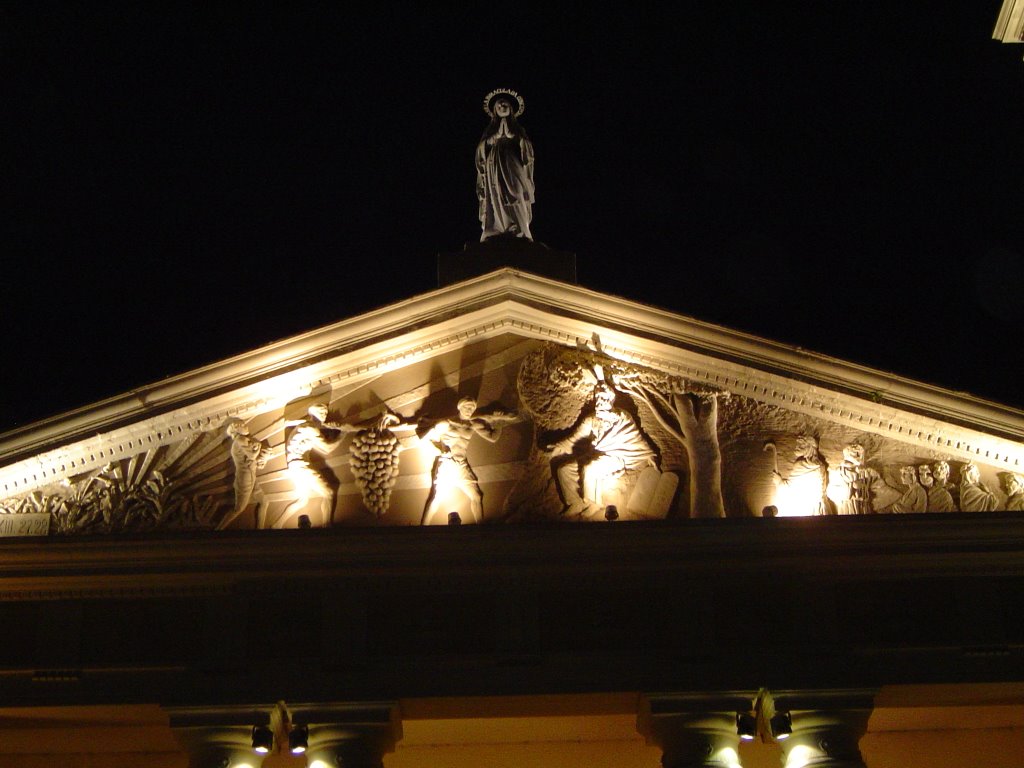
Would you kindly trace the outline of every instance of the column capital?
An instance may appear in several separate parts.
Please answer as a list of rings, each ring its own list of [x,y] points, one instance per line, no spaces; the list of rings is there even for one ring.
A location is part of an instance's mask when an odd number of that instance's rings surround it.
[[[322,703],[286,705],[292,720],[284,724],[275,721],[273,714],[283,703],[275,705],[222,705],[166,708],[174,734],[189,755],[189,768],[256,768],[265,758],[252,750],[252,728],[256,725],[269,725],[274,731],[276,753],[287,753],[289,728],[296,725],[308,727],[308,765],[317,768],[381,768],[383,755],[392,751],[403,733],[397,702]]]
[[[254,754],[251,745],[251,727],[235,726],[175,726],[172,722],[172,731],[175,738],[189,756],[188,768],[238,768],[255,765],[263,758]]]
[[[859,750],[859,741],[866,731],[876,691],[871,689],[806,692],[782,692],[775,694],[775,709],[789,711],[792,721],[792,735],[780,743],[784,757],[785,768],[866,768]]]
[[[309,729],[308,765],[312,768],[381,768],[384,755],[393,751],[396,744],[402,737],[402,727],[399,708],[396,702],[376,702],[372,703],[309,706],[297,705],[291,707],[295,723],[307,725]]]
[[[641,695],[636,728],[649,745],[659,746],[663,751],[662,764],[665,768],[735,768],[739,765],[738,758],[739,737],[736,728],[736,712],[751,710],[753,696],[747,693],[727,692],[705,693],[664,693]]]

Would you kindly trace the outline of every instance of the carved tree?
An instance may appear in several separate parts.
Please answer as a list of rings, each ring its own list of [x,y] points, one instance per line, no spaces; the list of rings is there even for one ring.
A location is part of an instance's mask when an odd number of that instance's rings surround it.
[[[677,379],[668,380],[667,393],[662,392],[655,383],[644,378],[622,377],[618,382],[621,388],[629,391],[645,403],[663,427],[681,443],[687,452],[690,475],[690,518],[725,517],[721,481],[721,456],[717,429],[719,392],[686,392],[682,382]]]

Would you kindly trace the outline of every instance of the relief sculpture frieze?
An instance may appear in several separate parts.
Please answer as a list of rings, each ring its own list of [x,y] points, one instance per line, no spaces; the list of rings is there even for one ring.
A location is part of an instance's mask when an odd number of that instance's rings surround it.
[[[50,534],[57,535],[103,534],[137,532],[161,529],[197,529],[214,527],[224,514],[232,514],[231,492],[223,477],[224,454],[223,433],[218,430],[195,435],[172,447],[164,447],[141,453],[129,459],[109,464],[96,471],[62,481],[20,497],[0,501],[0,514],[47,513],[51,518]]]
[[[173,530],[267,529],[373,525],[506,524],[533,520],[573,523],[664,519],[1024,511],[1024,476],[876,432],[853,429],[847,422],[800,412],[710,384],[708,380],[621,359],[604,348],[598,336],[568,344],[509,336],[495,345],[488,342],[373,379],[365,386],[298,394],[283,404],[212,423],[174,443],[165,443],[0,501],[0,515],[18,515],[25,524],[1,527],[58,536]]]

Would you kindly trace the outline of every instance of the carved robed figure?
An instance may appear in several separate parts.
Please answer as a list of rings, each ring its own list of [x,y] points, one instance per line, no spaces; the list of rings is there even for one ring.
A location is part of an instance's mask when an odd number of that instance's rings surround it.
[[[534,198],[534,156],[532,143],[517,119],[524,111],[524,101],[516,92],[505,89],[496,89],[484,98],[484,110],[491,119],[481,138],[476,151],[477,193],[482,231],[481,242],[500,234],[533,240],[530,228]]]
[[[607,381],[599,379],[594,388],[591,403],[581,412],[574,425],[559,439],[541,447],[551,455],[551,467],[564,508],[561,513],[589,518],[595,515],[603,505],[602,492],[604,483],[625,473],[656,465],[656,455],[648,439],[630,413],[615,405],[616,391]]]

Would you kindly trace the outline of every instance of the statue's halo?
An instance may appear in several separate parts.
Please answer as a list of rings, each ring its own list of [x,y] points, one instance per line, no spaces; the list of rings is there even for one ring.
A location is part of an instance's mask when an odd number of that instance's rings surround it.
[[[488,116],[494,118],[493,109],[493,104],[497,97],[502,95],[512,97],[517,103],[517,109],[513,116],[517,118],[522,115],[525,110],[525,104],[523,98],[515,91],[510,89],[501,88],[490,91],[484,98],[483,103],[483,109]]]

